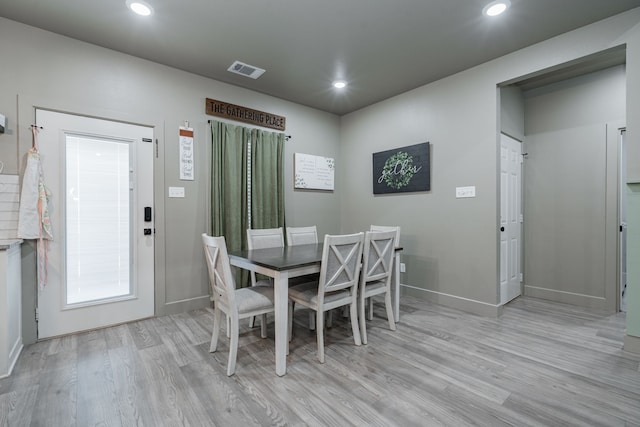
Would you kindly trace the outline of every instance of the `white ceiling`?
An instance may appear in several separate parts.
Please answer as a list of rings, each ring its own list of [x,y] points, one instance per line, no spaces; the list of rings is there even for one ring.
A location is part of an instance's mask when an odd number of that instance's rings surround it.
[[[147,0],[155,10],[153,16],[145,18],[133,14],[126,8],[125,0],[0,0],[0,16],[118,51],[340,115],[344,114],[568,31],[640,6],[640,0],[511,0],[512,6],[505,15],[490,19],[480,13],[489,0]],[[236,60],[266,69],[266,73],[257,81],[225,71]],[[334,78],[349,81],[349,86],[339,93],[329,85]],[[203,94],[215,98],[215,93]]]

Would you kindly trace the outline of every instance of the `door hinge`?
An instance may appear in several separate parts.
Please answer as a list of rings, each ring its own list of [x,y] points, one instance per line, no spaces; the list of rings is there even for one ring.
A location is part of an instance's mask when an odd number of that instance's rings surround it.
[[[522,272],[521,274],[520,272],[519,277],[520,282],[523,282],[524,281],[523,276]]]
[[[39,310],[36,306],[35,311],[35,321],[38,322],[39,320]]]

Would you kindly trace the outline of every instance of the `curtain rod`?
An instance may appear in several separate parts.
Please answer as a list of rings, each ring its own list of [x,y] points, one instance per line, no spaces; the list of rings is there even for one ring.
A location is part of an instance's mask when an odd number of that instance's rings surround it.
[[[286,141],[290,140],[291,138],[292,140],[292,135],[287,135],[285,134],[284,136]],[[208,120],[207,123],[210,124],[211,124],[212,120]]]

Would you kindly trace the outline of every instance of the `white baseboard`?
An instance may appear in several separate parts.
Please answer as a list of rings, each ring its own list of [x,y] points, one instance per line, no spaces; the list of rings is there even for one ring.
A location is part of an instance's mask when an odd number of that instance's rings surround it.
[[[491,304],[479,301],[425,289],[414,287],[409,285],[401,284],[401,294],[412,296],[416,298],[421,299],[437,304],[486,317],[499,317],[502,313],[503,307],[496,304]]]
[[[156,311],[156,315],[159,316],[183,313],[184,312],[203,308],[210,307],[211,302],[208,294],[203,296],[187,299],[172,302],[168,302],[162,307],[157,307]]]
[[[10,376],[15,365],[23,348],[22,339],[18,339],[14,347],[9,354],[9,361],[8,368],[6,373],[0,373],[0,379],[5,378]]]
[[[533,286],[524,285],[524,295],[542,299],[584,307],[606,310],[607,308],[605,298],[575,293],[567,292],[551,289]]]

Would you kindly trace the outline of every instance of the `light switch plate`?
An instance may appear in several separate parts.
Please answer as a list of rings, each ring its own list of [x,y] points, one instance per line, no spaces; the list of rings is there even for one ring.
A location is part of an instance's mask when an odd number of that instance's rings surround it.
[[[168,192],[168,197],[171,198],[184,198],[185,196],[185,191],[184,187],[169,187]]]
[[[467,186],[465,187],[456,187],[456,198],[472,198],[476,196],[476,187],[474,186]]]

